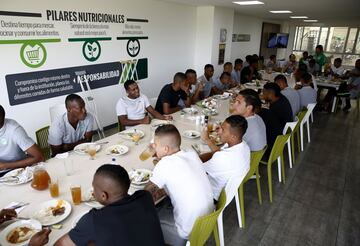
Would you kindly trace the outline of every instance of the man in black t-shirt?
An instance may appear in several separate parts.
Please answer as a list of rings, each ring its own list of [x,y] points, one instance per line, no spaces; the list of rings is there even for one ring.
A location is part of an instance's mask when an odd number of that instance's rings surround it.
[[[258,58],[254,57],[252,57],[249,61],[249,65],[243,68],[241,72],[241,76],[240,78],[241,84],[244,84],[250,82],[255,79],[261,79],[261,75],[258,72]]]
[[[74,245],[83,246],[87,245],[106,246],[116,245],[131,246],[137,246],[148,245],[157,246],[164,245],[164,241],[157,212],[154,206],[151,194],[145,190],[137,191],[132,196],[127,195],[130,182],[127,171],[122,167],[118,165],[111,165],[107,164],[100,167],[95,173],[93,181],[94,195],[95,199],[105,207],[98,209],[93,209],[82,217],[77,224],[71,231],[60,238],[55,244],[55,246],[63,245],[70,246]]]
[[[161,114],[171,114],[180,110],[181,109],[178,103],[181,98],[184,102],[185,106],[189,107],[191,104],[190,90],[188,84],[186,76],[184,73],[179,72],[174,75],[173,83],[165,85],[162,89],[159,95],[157,100],[155,109]]]
[[[284,126],[288,122],[292,122],[293,118],[291,106],[289,102],[286,97],[281,94],[281,90],[279,86],[275,83],[268,83],[264,85],[263,92],[263,96],[264,100],[270,104],[269,110],[264,109],[259,115],[263,118],[266,127],[268,146],[271,148],[275,141],[277,136],[282,134]]]

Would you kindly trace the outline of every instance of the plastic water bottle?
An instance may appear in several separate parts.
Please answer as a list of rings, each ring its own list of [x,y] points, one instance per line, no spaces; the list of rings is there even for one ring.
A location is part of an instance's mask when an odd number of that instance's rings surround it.
[[[117,165],[116,158],[113,157],[110,163],[110,164]]]

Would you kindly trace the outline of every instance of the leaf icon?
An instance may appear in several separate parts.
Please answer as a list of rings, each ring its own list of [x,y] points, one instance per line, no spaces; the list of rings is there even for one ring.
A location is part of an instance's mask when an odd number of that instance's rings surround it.
[[[97,49],[95,46],[93,49],[94,53]]]
[[[91,45],[89,43],[87,46],[90,52],[91,51],[93,50],[93,49]]]

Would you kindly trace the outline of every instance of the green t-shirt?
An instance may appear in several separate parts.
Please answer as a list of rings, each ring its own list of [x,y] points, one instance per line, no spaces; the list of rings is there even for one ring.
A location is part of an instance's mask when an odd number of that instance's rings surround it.
[[[318,55],[316,53],[314,56],[314,60],[315,58],[317,65],[318,63],[321,69],[322,67],[325,63],[326,63],[327,59],[325,55],[322,53]]]

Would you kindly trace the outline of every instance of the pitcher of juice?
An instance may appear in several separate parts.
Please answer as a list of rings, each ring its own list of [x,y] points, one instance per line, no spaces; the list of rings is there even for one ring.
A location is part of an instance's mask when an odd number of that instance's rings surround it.
[[[38,167],[40,166],[36,167],[35,168],[33,175],[33,179],[31,185],[34,189],[39,190],[44,190],[48,188],[50,180],[50,177],[44,167]]]

